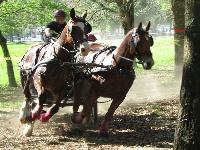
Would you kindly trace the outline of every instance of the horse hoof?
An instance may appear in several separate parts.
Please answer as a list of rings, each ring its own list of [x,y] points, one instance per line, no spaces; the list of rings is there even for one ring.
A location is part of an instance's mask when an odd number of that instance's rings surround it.
[[[23,131],[23,136],[29,137],[32,136],[33,128],[33,124],[32,123],[28,123]]]
[[[39,120],[42,122],[48,122],[51,117],[51,116],[49,112],[44,113],[40,114]]]
[[[72,123],[77,124],[81,124],[81,123],[83,119],[83,117],[81,113],[80,112],[76,112],[72,114],[74,115],[71,116],[71,119]]]

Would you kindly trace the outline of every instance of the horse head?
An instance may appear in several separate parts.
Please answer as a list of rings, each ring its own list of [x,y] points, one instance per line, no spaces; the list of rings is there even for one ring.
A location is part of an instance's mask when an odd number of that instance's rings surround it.
[[[133,63],[133,59],[136,57],[140,62],[143,66],[144,69],[151,69],[151,68],[154,64],[154,59],[153,61],[152,54],[150,48],[152,45],[153,47],[153,40],[152,36],[149,35],[150,23],[150,21],[145,29],[142,28],[142,23],[140,23],[138,27],[133,29],[128,32],[119,47],[117,47],[116,52],[114,55],[115,65],[117,65],[123,68],[129,69],[132,68]]]
[[[68,48],[71,49],[77,49],[79,48],[85,51],[86,53],[89,49],[89,47],[87,39],[87,35],[90,31],[91,33],[92,28],[91,26],[85,19],[87,15],[87,12],[86,12],[80,17],[75,15],[75,11],[73,7],[70,12],[70,16],[71,18],[66,25],[57,41],[57,45],[60,46],[68,45]],[[58,49],[60,48],[59,46]]]
[[[140,59],[141,64],[142,64],[144,69],[151,69],[151,68],[154,64],[154,59],[153,61],[152,53],[150,47],[154,44],[152,36],[149,33],[150,25],[151,25],[149,21],[148,24],[144,30],[141,23],[140,22],[134,33],[133,31],[132,37],[131,44],[135,49],[136,56],[139,61]]]
[[[92,31],[92,27],[91,26],[86,20],[87,15],[87,11],[86,11],[81,15],[83,16],[77,16],[74,9],[72,8],[70,12],[70,16],[71,18],[68,23],[67,25],[69,26],[71,33],[72,36],[75,43],[79,48],[80,46],[80,50],[82,54],[83,55],[87,55],[87,54],[89,51],[89,47],[87,39],[87,34],[91,32]]]

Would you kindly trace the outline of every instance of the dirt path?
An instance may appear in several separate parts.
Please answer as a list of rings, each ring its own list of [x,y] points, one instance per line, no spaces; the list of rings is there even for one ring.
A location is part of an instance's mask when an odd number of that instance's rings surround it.
[[[35,126],[33,136],[28,138],[20,136],[22,129],[17,119],[18,115],[18,111],[0,111],[0,149],[26,149],[30,150],[35,149],[42,149],[40,150],[49,149],[68,149],[66,150],[75,149],[112,149],[116,150],[127,149],[135,149],[139,150],[148,149],[173,149],[173,136],[176,123],[177,106],[179,83],[174,81],[171,76],[167,77],[165,75],[159,74],[153,74],[138,76],[126,99],[116,112],[110,127],[110,136],[107,138],[98,137],[98,128],[109,103],[98,105],[99,109],[99,121],[98,125],[89,127],[89,129],[85,131],[79,131],[72,129],[70,118],[71,107],[63,108],[60,113],[53,117],[49,123],[42,124],[37,122]],[[104,99],[101,99],[102,102]]]

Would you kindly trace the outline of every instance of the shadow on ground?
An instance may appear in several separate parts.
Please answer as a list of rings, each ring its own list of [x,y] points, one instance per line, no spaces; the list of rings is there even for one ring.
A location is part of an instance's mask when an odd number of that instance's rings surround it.
[[[173,138],[175,129],[176,119],[176,112],[175,108],[168,106],[174,104],[174,101],[172,104],[166,103],[161,104],[159,107],[155,107],[159,104],[149,104],[146,106],[139,105],[141,106],[133,108],[126,106],[120,109],[120,111],[114,116],[112,124],[110,126],[110,133],[109,137],[100,137],[98,134],[98,126],[100,123],[100,121],[97,123],[98,125],[89,127],[86,131],[77,130],[73,129],[74,130],[65,130],[66,121],[71,117],[68,115],[57,116],[57,118],[53,120],[58,123],[64,125],[60,127],[62,131],[62,136],[57,141],[64,142],[68,142],[70,137],[74,141],[78,141],[83,138],[85,142],[88,143],[88,146],[107,145],[122,145],[127,147],[134,146],[151,146],[159,148],[172,148]],[[103,115],[99,115],[99,120],[103,119]],[[120,113],[124,111],[124,115]],[[130,108],[132,111],[130,113]],[[171,108],[171,110],[168,109]]]
[[[148,103],[140,104],[129,104],[118,108],[113,119],[113,121],[110,126],[110,134],[108,138],[98,136],[98,130],[101,120],[103,120],[104,114],[100,113],[98,117],[98,121],[97,125],[91,125],[88,129],[83,131],[81,130],[73,129],[70,118],[72,114],[61,112],[65,114],[58,114],[53,117],[50,122],[46,123],[36,123],[32,137],[23,137],[19,136],[20,129],[18,120],[9,118],[9,116],[14,116],[8,113],[4,112],[0,112],[5,116],[4,121],[1,117],[0,134],[0,149],[55,149],[86,149],[118,149],[129,148],[146,147],[154,149],[161,149],[159,148],[171,149],[173,146],[173,137],[176,123],[177,111],[177,98],[173,98],[169,99],[165,99],[161,102]]]

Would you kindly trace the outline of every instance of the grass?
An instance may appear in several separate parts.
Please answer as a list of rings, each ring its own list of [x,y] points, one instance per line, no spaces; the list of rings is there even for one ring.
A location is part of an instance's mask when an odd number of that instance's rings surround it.
[[[155,64],[153,68],[159,70],[173,70],[174,66],[174,54],[175,56],[174,49],[174,41],[173,37],[158,37],[156,38],[155,39],[155,43],[153,47],[152,46],[153,59],[154,57]]]
[[[9,43],[8,46],[8,50],[9,48],[10,55],[12,59],[13,65],[15,76],[16,79],[18,84],[20,84],[19,79],[20,81],[19,70],[18,64],[20,60],[27,50],[31,45],[32,44],[23,44]],[[8,85],[8,81],[7,74],[6,65],[3,55],[2,49],[0,47],[0,86],[6,87]]]

